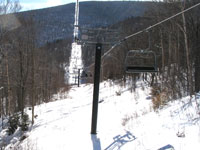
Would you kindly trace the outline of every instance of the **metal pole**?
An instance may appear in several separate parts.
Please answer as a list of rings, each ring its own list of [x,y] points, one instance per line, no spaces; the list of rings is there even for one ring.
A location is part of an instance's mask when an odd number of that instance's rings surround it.
[[[99,90],[100,75],[101,61],[101,55],[102,45],[101,43],[97,43],[96,46],[95,62],[95,66],[94,81],[93,98],[93,102],[92,115],[92,119],[91,134],[96,134],[97,125],[97,121],[98,107]]]
[[[78,69],[78,88],[80,84],[80,69]]]
[[[76,85],[76,81],[77,77],[76,75],[74,76],[75,80],[75,84],[73,85]]]
[[[3,91],[4,93],[3,88],[3,87],[0,88],[1,94],[1,106],[0,107],[2,107],[1,110],[2,124],[2,129],[4,129],[4,128],[3,119],[4,121],[3,114],[3,108],[4,110],[3,103],[3,96],[4,98]]]

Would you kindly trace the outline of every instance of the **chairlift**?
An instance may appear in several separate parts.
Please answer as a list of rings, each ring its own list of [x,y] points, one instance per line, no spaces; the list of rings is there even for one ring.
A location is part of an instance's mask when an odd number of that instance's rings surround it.
[[[127,54],[125,60],[125,69],[126,73],[132,74],[133,73],[145,73],[149,72],[153,73],[157,72],[157,63],[156,56],[154,52],[149,50],[129,50]]]
[[[87,78],[92,77],[92,73],[90,72],[88,72],[84,70],[81,72],[81,78]]]

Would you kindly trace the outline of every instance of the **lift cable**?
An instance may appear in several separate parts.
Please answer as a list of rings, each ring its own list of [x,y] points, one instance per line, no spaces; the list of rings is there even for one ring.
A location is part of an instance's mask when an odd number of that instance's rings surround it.
[[[174,15],[159,22],[146,28],[135,33],[127,36],[124,38],[120,40],[109,49],[102,57],[103,60],[107,54],[108,55],[114,48],[122,43],[128,39],[132,37],[142,33],[148,31],[153,28],[165,22],[167,22],[167,21],[172,19],[192,9],[198,6],[200,6],[200,1],[199,3],[188,8]]]
[[[129,35],[115,43],[101,58],[102,59],[104,59],[107,55],[113,51],[113,49],[119,45],[120,45],[128,39],[144,32],[146,32],[155,27],[172,19],[192,9],[196,7],[200,6],[200,2],[196,4],[176,14],[163,20],[159,22],[144,29],[130,35]],[[94,64],[93,62],[92,64],[86,67],[83,68],[91,68]]]

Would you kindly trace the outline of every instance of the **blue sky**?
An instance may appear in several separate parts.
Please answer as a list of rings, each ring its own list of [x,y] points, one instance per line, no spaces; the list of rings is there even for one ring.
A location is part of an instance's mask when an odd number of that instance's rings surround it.
[[[74,2],[76,2],[76,0],[19,0],[22,7],[22,10],[29,10],[43,8],[55,6],[66,4]],[[93,1],[91,0],[78,0],[81,1]],[[92,0],[95,1],[99,1],[97,0]],[[107,1],[105,0],[100,0],[103,1]],[[113,1],[111,0],[106,0],[109,1]],[[128,1],[130,0],[126,0],[124,1]],[[116,1],[118,0],[114,0]]]
[[[20,3],[22,7],[22,10],[27,10],[36,9],[50,7],[54,6],[61,5],[74,2],[77,0],[19,0]]]

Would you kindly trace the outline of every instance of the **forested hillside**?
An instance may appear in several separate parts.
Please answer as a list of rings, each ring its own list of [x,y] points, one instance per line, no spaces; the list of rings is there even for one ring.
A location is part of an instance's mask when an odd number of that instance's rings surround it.
[[[132,16],[142,16],[145,12],[152,4],[149,2],[137,2],[131,1],[117,2],[119,1],[114,2],[110,1],[104,2],[97,2],[80,2],[80,10],[79,25],[81,26],[94,27],[107,26]],[[41,44],[59,39],[68,38],[72,38],[74,24],[75,3],[65,5],[42,9],[22,12],[18,14],[29,18],[31,17],[34,19],[37,30],[38,43]]]

